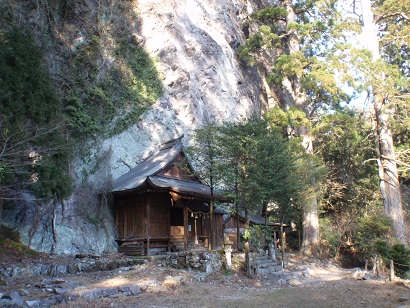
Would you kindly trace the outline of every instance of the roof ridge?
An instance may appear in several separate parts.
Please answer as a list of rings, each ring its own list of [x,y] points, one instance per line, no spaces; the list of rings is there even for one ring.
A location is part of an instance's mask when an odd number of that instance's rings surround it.
[[[178,137],[162,143],[160,146],[160,150],[167,149],[171,147],[172,147],[178,143],[181,143],[181,141],[184,136],[184,134],[182,134],[182,135]]]

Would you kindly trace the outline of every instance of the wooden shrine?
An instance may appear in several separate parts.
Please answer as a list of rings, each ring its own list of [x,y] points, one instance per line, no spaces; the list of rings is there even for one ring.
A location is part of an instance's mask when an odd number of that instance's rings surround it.
[[[116,180],[113,188],[115,221],[117,230],[117,241],[119,245],[119,251],[130,254],[152,254],[164,251],[175,251],[208,249],[210,241],[210,216],[209,212],[210,188],[202,183],[195,175],[183,151],[180,138],[163,144],[158,152]],[[224,234],[223,210],[216,208],[214,212],[215,230],[216,237],[215,242],[217,248],[222,246]],[[215,198],[223,201],[223,196],[216,191]]]

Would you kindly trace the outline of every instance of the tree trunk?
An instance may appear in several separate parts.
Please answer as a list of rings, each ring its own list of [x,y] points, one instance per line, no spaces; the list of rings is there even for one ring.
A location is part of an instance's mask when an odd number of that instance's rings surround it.
[[[395,154],[392,133],[390,127],[388,101],[384,97],[383,93],[380,93],[376,87],[372,87],[375,116],[375,146],[378,163],[379,176],[380,180],[380,190],[382,195],[385,214],[392,218],[395,236],[401,243],[407,245],[401,196],[401,190],[399,181]],[[373,13],[370,0],[362,0],[361,3],[362,8],[365,38],[367,38],[367,45],[373,55],[373,60],[376,61],[380,59],[379,43],[377,33],[377,26],[374,21]],[[382,73],[379,77],[383,79]]]
[[[285,266],[285,243],[284,238],[283,223],[283,219],[281,219],[280,225],[281,241],[281,249],[282,263],[283,269]]]
[[[249,232],[249,225],[250,219],[247,208],[246,210],[245,208],[245,233],[244,244],[245,256],[246,272],[249,278],[253,274],[251,273],[250,260],[250,246],[248,234]]]
[[[56,222],[57,218],[57,208],[58,204],[57,201],[57,197],[55,197],[53,203],[51,227],[53,236],[53,242],[51,250],[51,254],[53,255],[55,254],[56,246],[58,245],[57,226]]]
[[[213,194],[213,190],[211,187],[211,191],[210,210],[210,249],[213,250],[215,249],[215,239],[214,220],[214,205]]]
[[[310,256],[312,255],[316,255],[318,251],[319,235],[319,228],[318,205],[316,197],[312,197],[307,200],[303,209],[303,215],[302,226],[303,232],[302,253]],[[292,105],[305,112],[308,119],[309,117],[306,94],[303,89],[299,76],[295,75],[290,78],[284,78],[282,85],[283,91],[282,98],[285,104],[285,109],[289,109]],[[298,129],[298,134],[302,139],[302,144],[307,154],[313,154],[313,147],[312,136],[309,128],[305,126]],[[288,35],[286,46],[286,53],[291,54],[296,52],[300,52],[300,42],[296,32]],[[282,0],[282,2],[287,11],[286,25],[296,22],[294,9],[291,0]],[[311,179],[311,183],[315,183],[315,179]]]
[[[318,252],[319,240],[319,227],[318,214],[317,203],[316,198],[312,198],[312,200],[308,203],[304,209],[303,216],[303,222],[302,220],[303,228],[303,233],[302,248],[301,250],[304,255],[311,256],[317,256]]]
[[[2,223],[3,207],[3,201],[4,203],[3,197],[3,193],[1,189],[0,192],[0,233],[2,229]]]
[[[239,199],[238,186],[236,182],[235,189],[235,202],[236,220],[236,235],[237,247],[237,251],[239,251],[241,247],[240,246],[240,225],[239,210],[239,206],[238,197]]]

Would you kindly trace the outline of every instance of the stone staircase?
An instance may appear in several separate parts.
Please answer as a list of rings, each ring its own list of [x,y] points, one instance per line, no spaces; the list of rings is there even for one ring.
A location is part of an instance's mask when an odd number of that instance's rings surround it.
[[[250,256],[251,270],[255,275],[267,277],[270,274],[277,272],[281,272],[283,268],[281,262],[279,262],[275,259],[273,259],[266,254],[264,253],[251,253]]]

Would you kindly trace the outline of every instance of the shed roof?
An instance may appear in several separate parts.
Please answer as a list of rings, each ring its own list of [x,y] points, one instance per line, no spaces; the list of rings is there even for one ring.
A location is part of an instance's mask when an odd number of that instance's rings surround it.
[[[260,215],[254,214],[249,214],[250,222],[251,225],[265,225],[265,218]],[[272,222],[268,220],[267,220],[266,223],[269,226],[278,226],[281,224],[279,223]],[[239,216],[240,220],[245,221],[245,213],[242,211],[241,210]],[[228,217],[228,219],[233,216],[235,216],[235,214],[232,214],[232,215]],[[283,226],[287,226],[286,224]]]

